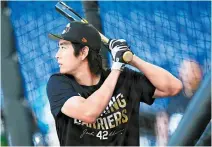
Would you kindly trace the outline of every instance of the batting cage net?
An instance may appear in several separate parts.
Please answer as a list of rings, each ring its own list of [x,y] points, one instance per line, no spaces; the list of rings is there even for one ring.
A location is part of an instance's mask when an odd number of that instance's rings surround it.
[[[202,81],[206,74],[210,73],[211,67],[211,6],[210,2],[200,2],[196,1],[192,2],[173,2],[169,1],[163,2],[124,1],[126,2],[116,1],[99,1],[99,7],[102,26],[104,35],[110,38],[118,38],[125,39],[133,52],[138,56],[146,61],[159,66],[167,70],[190,86],[185,92],[186,97],[192,97],[190,89],[198,89],[198,83]],[[55,6],[56,2],[37,2],[33,1],[17,2],[10,1],[8,4],[11,9],[11,20],[14,28],[17,45],[18,57],[25,89],[25,96],[35,114],[38,125],[46,141],[50,145],[54,145],[58,143],[53,118],[51,114],[48,99],[46,93],[46,84],[51,74],[59,71],[59,67],[54,57],[58,48],[57,43],[48,39],[48,32],[61,33],[68,22],[69,21],[55,10]],[[159,116],[163,116],[165,111],[171,103],[170,99],[164,98],[156,99],[152,107],[141,103],[141,114],[145,119],[141,120],[142,135],[141,136],[141,145],[154,145],[166,142],[166,139],[158,139],[158,135],[155,130],[156,120],[160,121]],[[83,17],[85,16],[81,1],[71,1],[65,3],[70,6]],[[173,126],[168,128],[169,132],[173,132],[175,125],[179,120],[180,114],[175,114]],[[175,102],[175,109],[177,113],[179,105],[187,105],[187,101],[181,104],[180,102]],[[156,112],[162,112],[158,115]]]

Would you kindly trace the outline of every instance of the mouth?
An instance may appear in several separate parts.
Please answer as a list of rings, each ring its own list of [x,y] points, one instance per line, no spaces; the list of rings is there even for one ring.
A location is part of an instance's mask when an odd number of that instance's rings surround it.
[[[59,63],[59,67],[61,67],[63,65]]]

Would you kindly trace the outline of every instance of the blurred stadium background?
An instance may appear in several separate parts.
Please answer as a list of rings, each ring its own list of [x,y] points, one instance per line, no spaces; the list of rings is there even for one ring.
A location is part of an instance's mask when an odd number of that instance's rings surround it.
[[[160,66],[171,72],[174,76],[179,77],[179,69],[182,62],[187,59],[192,60],[198,63],[202,72],[202,79],[205,79],[206,75],[211,73],[211,1],[204,2],[192,1],[185,2],[183,1],[176,2],[172,1],[155,2],[149,1],[98,1],[99,12],[103,34],[110,38],[122,38],[126,40],[134,53],[143,59],[149,62]],[[56,1],[23,1],[9,1],[8,5],[10,12],[10,19],[14,32],[18,59],[22,78],[24,86],[24,96],[29,105],[32,112],[33,118],[36,123],[37,128],[33,133],[33,141],[34,145],[58,145],[58,142],[54,126],[54,121],[50,111],[48,99],[46,93],[46,84],[51,74],[60,71],[54,57],[57,50],[57,43],[48,39],[48,32],[55,32],[60,33],[69,21],[55,10]],[[156,99],[152,106],[141,104],[141,112],[148,112],[148,117],[146,121],[141,121],[142,126],[141,145],[148,145],[152,146],[156,145],[156,135],[154,132],[154,127],[156,112],[166,110],[171,100],[166,98]],[[76,12],[85,18],[84,7],[82,1],[70,1],[65,3],[72,7]],[[1,110],[3,109],[4,103],[4,95],[1,91]],[[7,144],[12,145],[7,133],[5,140],[7,140]],[[177,113],[179,103],[177,103],[175,108]],[[110,58],[108,53],[106,57]],[[3,124],[2,128],[6,128]],[[7,132],[6,129],[1,130]],[[110,59],[108,63],[110,66]]]

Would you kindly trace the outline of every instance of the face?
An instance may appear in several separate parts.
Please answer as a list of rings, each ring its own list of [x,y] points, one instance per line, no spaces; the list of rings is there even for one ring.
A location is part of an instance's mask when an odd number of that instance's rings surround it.
[[[71,43],[71,42],[64,40],[60,40],[58,46],[59,44],[59,47],[58,52],[57,52],[55,57],[56,57],[58,63],[60,68],[60,73],[65,74],[73,74],[77,69],[80,65],[81,61],[80,56],[76,57],[74,54],[74,49]]]

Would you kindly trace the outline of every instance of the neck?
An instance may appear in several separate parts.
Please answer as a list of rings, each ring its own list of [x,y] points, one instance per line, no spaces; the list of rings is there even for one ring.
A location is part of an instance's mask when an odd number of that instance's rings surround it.
[[[89,67],[88,63],[86,64],[80,64],[82,65],[78,67],[77,72],[76,72],[73,74],[72,74],[77,82],[81,85],[90,86],[98,84],[99,80],[100,82],[100,78],[101,76],[100,75],[96,75],[92,73]]]

